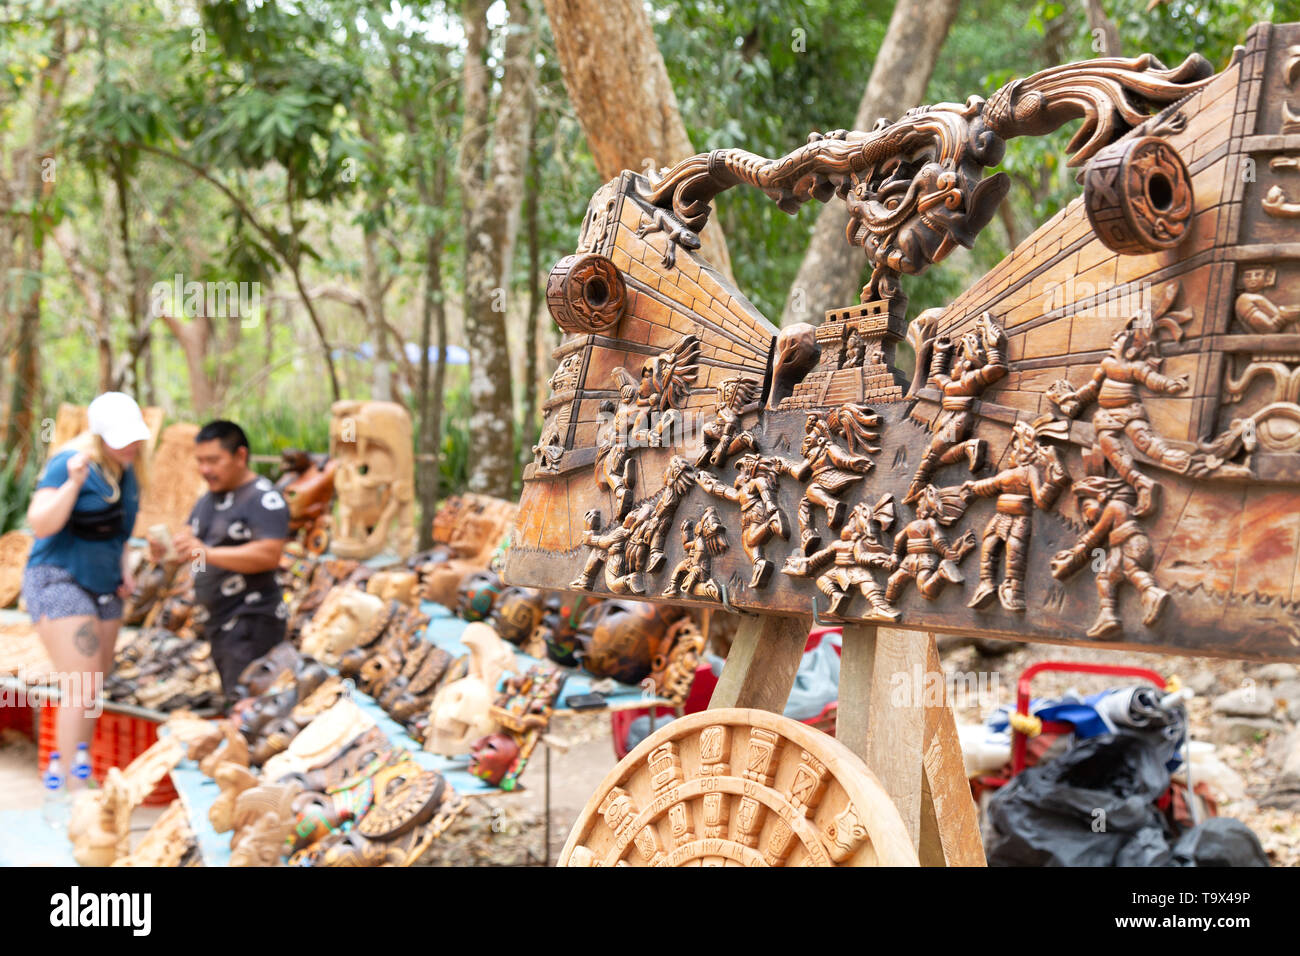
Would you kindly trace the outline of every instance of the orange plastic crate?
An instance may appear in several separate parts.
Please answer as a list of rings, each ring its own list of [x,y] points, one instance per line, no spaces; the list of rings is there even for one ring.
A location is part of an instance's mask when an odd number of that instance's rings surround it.
[[[89,750],[93,780],[102,783],[111,767],[123,768],[157,741],[157,724],[141,717],[105,712],[98,719]],[[49,760],[49,755],[56,748],[54,706],[46,704],[40,711],[38,743],[39,771],[44,772]],[[144,806],[166,806],[178,797],[168,774],[143,801]],[[62,755],[65,772],[70,772],[73,755]]]

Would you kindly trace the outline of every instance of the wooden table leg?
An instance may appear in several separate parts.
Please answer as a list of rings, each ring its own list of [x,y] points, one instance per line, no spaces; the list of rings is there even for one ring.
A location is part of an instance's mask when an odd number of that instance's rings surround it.
[[[765,617],[745,615],[730,649],[723,672],[709,704],[710,709],[739,707],[761,709],[779,714],[783,712],[799,666],[812,623],[810,615],[790,617]]]

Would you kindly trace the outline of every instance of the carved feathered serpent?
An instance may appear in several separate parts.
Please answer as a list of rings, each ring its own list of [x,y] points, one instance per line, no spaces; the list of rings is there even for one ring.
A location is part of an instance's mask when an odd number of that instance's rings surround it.
[[[848,242],[865,248],[874,271],[862,299],[896,295],[898,274],[920,274],[960,245],[968,247],[992,217],[1010,185],[1004,172],[984,180],[983,170],[1002,161],[1006,141],[1017,136],[1046,134],[1072,119],[1085,119],[1071,140],[1069,165],[1075,168],[1146,120],[1151,113],[1198,90],[1214,75],[1212,65],[1200,54],[1192,54],[1171,70],[1150,54],[1133,58],[1103,58],[1060,66],[1005,84],[986,99],[973,95],[964,104],[944,103],[912,109],[892,124],[882,120],[870,131],[837,131],[811,134],[809,143],[773,160],[742,149],[720,149],[690,157],[669,170],[645,196],[653,205],[670,211],[685,227],[698,232],[708,221],[714,197],[739,183],[761,188],[784,211],[792,214],[813,197],[824,202],[837,195],[849,208]]]

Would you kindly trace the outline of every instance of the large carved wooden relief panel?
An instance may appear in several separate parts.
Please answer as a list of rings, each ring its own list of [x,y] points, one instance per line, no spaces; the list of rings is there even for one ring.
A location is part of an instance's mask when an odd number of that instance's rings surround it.
[[[1260,24],[1221,74],[1196,54],[1170,70],[1149,56],[1070,63],[1008,84],[985,98],[918,108],[872,131],[832,131],[774,161],[731,148],[689,158],[653,181],[627,171],[597,192],[584,219],[577,252],[555,266],[547,297],[566,334],[507,558],[507,580],[526,585],[829,619],[891,622],[904,627],[1262,659],[1300,657],[1300,62],[1300,25]],[[846,240],[862,248],[873,271],[860,301],[828,312],[820,324],[777,329],[697,254],[714,195],[739,184],[759,187],[789,212],[810,199],[845,202],[852,216]],[[985,175],[1013,136],[1040,135],[1081,117],[1068,161],[1080,170],[1080,195],[949,305],[905,322],[905,288],[959,245],[971,246],[1008,189],[1004,174]],[[900,373],[893,353],[905,336],[917,358],[914,372]]]

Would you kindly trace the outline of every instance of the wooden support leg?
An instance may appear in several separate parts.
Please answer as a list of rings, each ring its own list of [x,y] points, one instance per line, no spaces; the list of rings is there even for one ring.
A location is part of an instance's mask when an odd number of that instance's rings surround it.
[[[918,856],[922,865],[967,866],[985,866],[986,861],[978,824],[978,815],[966,773],[953,713],[946,697],[946,679],[941,685],[944,689],[943,700],[925,707],[925,740],[921,828]],[[943,674],[934,637],[926,634],[926,672]]]
[[[895,804],[915,847],[919,844],[922,778],[921,757],[923,747],[924,709],[901,699],[901,695],[891,695],[891,689],[899,684],[896,675],[907,675],[909,692],[914,661],[918,666],[923,657],[917,657],[918,634],[889,628],[866,626],[844,627],[839,707],[837,714],[837,738],[862,759],[881,782]]]
[[[932,635],[866,625],[846,625],[843,630],[839,710],[837,716],[837,739],[860,757],[880,780],[901,815],[923,865],[983,865],[984,859],[974,804],[965,774],[955,724],[946,697],[946,683]]]
[[[710,709],[739,707],[761,709],[779,714],[783,712],[798,669],[811,625],[811,615],[792,617],[745,616],[730,649],[723,672],[709,704]]]

